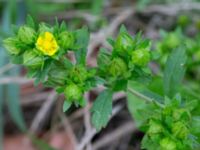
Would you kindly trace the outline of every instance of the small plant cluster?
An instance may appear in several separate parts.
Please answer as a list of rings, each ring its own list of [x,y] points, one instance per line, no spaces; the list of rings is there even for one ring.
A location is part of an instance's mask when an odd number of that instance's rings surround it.
[[[86,65],[86,61],[87,47],[89,39],[88,29],[85,27],[71,32],[63,21],[60,26],[57,22],[52,28],[49,24],[41,23],[36,26],[31,17],[28,17],[26,25],[24,25],[15,30],[15,35],[4,40],[4,45],[9,55],[12,62],[16,64],[20,64],[26,67],[28,71],[27,76],[35,79],[36,85],[40,82],[49,87],[53,87],[59,93],[63,93],[66,99],[63,104],[63,111],[67,111],[72,104],[83,107],[86,103],[84,97],[84,93],[102,84],[106,88],[99,95],[94,102],[91,110],[92,114],[91,121],[98,131],[107,125],[112,111],[112,96],[115,91],[123,91],[127,92],[129,109],[139,129],[145,133],[142,143],[142,148],[150,150],[192,150],[199,147],[199,142],[200,138],[199,133],[200,120],[196,108],[198,101],[187,101],[178,94],[180,84],[185,70],[186,56],[184,47],[176,49],[168,47],[173,50],[167,61],[164,73],[164,92],[160,95],[149,89],[148,86],[153,81],[150,69],[147,64],[153,59],[153,54],[151,50],[151,40],[143,39],[140,32],[134,38],[129,34],[124,26],[122,26],[116,40],[110,38],[108,41],[112,47],[112,51],[102,48],[99,53],[97,60],[98,66],[91,68]],[[163,47],[175,45],[176,47],[178,41],[174,40],[174,35],[169,35],[171,39],[159,45],[164,52]],[[72,62],[67,55],[70,51],[74,53],[76,62]]]
[[[193,132],[193,127],[195,122],[192,121],[191,112],[194,108],[188,105],[181,105],[181,99],[180,95],[175,95],[177,96],[172,99],[172,103],[171,100],[166,98],[165,100],[165,104],[162,108],[154,106],[155,108],[149,118],[148,122],[146,126],[146,134],[142,142],[143,142],[143,148],[155,150],[158,146],[160,149],[179,150],[193,149],[193,144],[195,140],[194,137],[196,137],[192,134]]]
[[[129,35],[125,28],[126,27],[122,27],[115,41],[113,39],[109,39],[109,42],[113,48],[111,53],[109,53],[109,51],[105,49],[101,49],[98,58],[98,76],[102,78],[106,81],[106,86],[110,88],[114,91],[126,90],[127,88],[127,81],[141,78],[143,76],[148,76],[150,72],[148,67],[147,66],[147,65],[151,59],[151,55],[150,51],[151,43],[150,41],[146,39],[144,41],[141,37],[141,34],[136,35],[134,39]]]

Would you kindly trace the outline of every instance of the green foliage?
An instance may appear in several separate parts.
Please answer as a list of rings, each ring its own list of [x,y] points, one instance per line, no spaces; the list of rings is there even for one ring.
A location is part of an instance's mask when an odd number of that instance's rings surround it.
[[[150,44],[149,40],[143,39],[142,38],[140,33],[138,34],[133,38],[131,36],[127,31],[125,27],[123,26],[122,26],[118,35],[116,41],[109,39],[108,41],[111,45],[113,49],[111,53],[109,53],[105,49],[101,49],[101,50],[99,54],[97,62],[98,62],[99,71],[98,73],[100,77],[106,80],[108,85],[106,85],[115,91],[126,90],[127,88],[127,81],[132,79],[139,80],[139,78],[143,80],[143,76],[147,77],[149,73],[147,67],[147,65],[151,58],[150,57]],[[133,53],[137,53],[139,51],[140,53],[140,49],[142,51],[139,55],[135,56],[135,54],[133,57]],[[144,54],[142,49],[146,49],[145,50]]]
[[[93,114],[92,117],[92,123],[98,131],[103,127],[105,127],[107,124],[112,111],[112,96],[113,94],[111,90],[107,89],[103,91],[97,98],[93,104],[93,106],[91,110]]]
[[[151,110],[154,109],[158,106],[156,106],[147,104],[153,102],[159,104],[161,101],[162,103],[162,97],[153,92],[148,89],[142,84],[138,82],[133,81],[129,81],[128,84],[127,96],[128,104],[128,108],[131,114],[136,122],[137,127],[141,128],[145,128],[143,126],[147,121],[148,118],[154,114],[155,113]],[[146,101],[142,100],[145,99]]]
[[[135,121],[138,128],[145,133],[142,143],[142,148],[150,150],[191,150],[199,146],[199,133],[198,129],[199,123],[199,114],[197,102],[194,98],[199,98],[199,96],[194,94],[188,90],[182,94],[183,98],[177,93],[181,92],[183,88],[179,89],[185,72],[185,67],[187,55],[187,50],[188,46],[180,46],[181,39],[176,35],[181,35],[181,30],[177,30],[177,33],[170,33],[169,35],[163,32],[165,41],[159,43],[157,47],[160,48],[160,53],[166,53],[168,57],[168,50],[172,51],[166,62],[163,80],[157,77],[150,82],[152,74],[147,64],[153,59],[151,49],[151,41],[142,38],[141,33],[139,33],[133,37],[129,34],[124,26],[122,26],[116,40],[111,38],[107,41],[112,45],[112,51],[110,52],[105,49],[101,49],[98,56],[97,61],[98,66],[91,68],[86,66],[87,47],[89,40],[89,33],[86,27],[70,32],[64,22],[59,25],[57,21],[54,27],[41,22],[37,27],[29,16],[27,25],[21,26],[13,37],[6,39],[4,43],[10,57],[13,62],[20,64],[26,67],[28,71],[28,77],[35,78],[36,83],[43,82],[46,86],[55,88],[58,93],[63,93],[66,99],[63,104],[63,111],[65,112],[74,104],[81,107],[85,106],[86,102],[84,98],[84,93],[100,85],[105,86],[105,90],[99,94],[94,102],[91,110],[92,116],[92,123],[98,131],[106,126],[112,112],[112,96],[115,91],[126,91],[128,98],[128,108]],[[75,53],[75,64],[66,56],[69,51]],[[19,124],[20,120],[15,121],[23,128],[23,124]],[[162,90],[162,83],[165,83]],[[32,36],[25,38],[29,34]],[[15,115],[19,115],[18,110]],[[193,94],[193,97],[188,96]]]
[[[188,110],[187,105],[186,103],[181,102],[181,98],[177,95],[177,96],[172,99],[173,100],[167,99],[166,99],[164,107],[150,110],[155,112],[154,115],[153,115],[148,118],[146,134],[142,142],[143,148],[159,150],[191,150],[195,149],[197,145],[196,146],[197,141],[194,141],[194,139],[195,135],[191,135],[192,125],[194,122],[190,119],[193,117],[190,110]],[[181,113],[178,116],[180,117],[177,117],[177,112]],[[148,144],[151,143],[151,145]]]
[[[27,130],[23,117],[22,112],[20,108],[19,99],[13,97],[16,95],[9,94],[9,97],[7,101],[7,105],[9,109],[10,114],[13,120],[21,131],[25,132]],[[9,86],[8,88],[12,88],[16,86],[17,85],[11,85],[13,86]],[[17,92],[15,93],[19,93],[19,91],[14,90]]]

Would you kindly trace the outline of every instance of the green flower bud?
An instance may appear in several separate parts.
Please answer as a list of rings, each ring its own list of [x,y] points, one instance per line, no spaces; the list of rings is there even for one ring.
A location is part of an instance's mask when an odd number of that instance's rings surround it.
[[[13,55],[17,55],[22,51],[18,48],[17,47],[17,43],[19,42],[16,38],[12,37],[10,38],[8,38],[3,41],[4,46],[8,52],[8,53]]]
[[[144,49],[139,49],[132,52],[132,63],[138,66],[142,66],[140,67],[147,65],[150,60],[150,54],[148,50]]]
[[[31,28],[26,26],[23,26],[19,28],[18,35],[17,35],[20,41],[26,44],[30,44],[34,43],[34,41],[36,38],[36,34],[35,30]]]
[[[188,134],[189,134],[189,130],[188,129],[184,123],[180,121],[177,122],[173,125],[172,130],[173,135],[177,137],[178,138],[183,139],[187,138]]]
[[[151,134],[149,135],[154,134],[161,133],[163,130],[163,128],[161,124],[153,120],[150,120],[150,124],[149,122],[150,125],[148,130],[148,134]]]
[[[176,46],[180,45],[181,42],[179,38],[176,34],[172,33],[171,33],[166,37],[165,41],[165,45],[169,48],[172,49],[178,47]]]
[[[177,148],[176,143],[176,142],[171,139],[167,137],[163,139],[160,141],[160,149],[163,150],[176,150],[176,146]]]
[[[39,68],[44,64],[44,60],[43,57],[39,56],[37,53],[32,50],[29,50],[25,52],[23,56],[23,64],[26,66],[34,69]]]
[[[63,48],[65,49],[72,48],[73,44],[74,46],[75,39],[74,35],[72,33],[65,31],[63,32],[60,34],[59,33],[58,41],[59,45]]]
[[[123,59],[119,58],[114,58],[111,62],[109,66],[108,71],[111,75],[115,77],[124,75],[127,71],[127,65],[124,61]]]
[[[67,73],[66,69],[62,67],[55,66],[51,68],[48,74],[48,81],[53,85],[60,86],[64,85],[67,77]]]
[[[120,33],[117,38],[116,41],[114,48],[115,48],[116,52],[119,52],[117,53],[122,54],[126,52],[124,51],[132,50],[134,45],[132,37],[128,34],[126,33]]]
[[[83,83],[88,77],[88,73],[85,67],[84,67],[80,65],[77,65],[79,66],[75,66],[71,71],[70,70],[69,77],[73,82],[78,83]]]
[[[70,100],[79,100],[82,96],[82,91],[80,87],[75,84],[71,84],[69,85],[65,88],[64,95]]]

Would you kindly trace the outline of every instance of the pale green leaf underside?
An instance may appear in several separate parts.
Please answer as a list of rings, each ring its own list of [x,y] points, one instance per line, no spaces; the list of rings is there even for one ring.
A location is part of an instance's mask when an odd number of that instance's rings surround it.
[[[182,80],[184,76],[185,70],[186,56],[185,47],[180,47],[176,49],[175,49],[168,58],[168,60],[167,60],[164,72],[164,87],[165,95],[170,96],[168,97],[173,97],[178,91]]]

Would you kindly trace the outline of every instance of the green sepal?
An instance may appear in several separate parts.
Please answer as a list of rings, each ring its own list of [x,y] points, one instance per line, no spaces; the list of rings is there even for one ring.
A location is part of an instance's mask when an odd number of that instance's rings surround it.
[[[22,25],[19,29],[17,36],[20,41],[25,44],[30,45],[35,43],[36,38],[36,34],[35,30],[25,25],[23,27]]]
[[[66,31],[61,32],[58,36],[58,43],[62,48],[66,50],[67,49],[73,48],[75,42],[75,38],[73,33]]]
[[[43,66],[44,62],[44,57],[37,55],[37,53],[32,50],[28,50],[24,53],[23,58],[23,63],[26,67],[33,68],[41,68]]]
[[[3,41],[3,44],[8,53],[12,55],[17,55],[24,50],[21,49],[17,46],[19,42],[18,38],[14,37],[11,37],[6,39]]]

